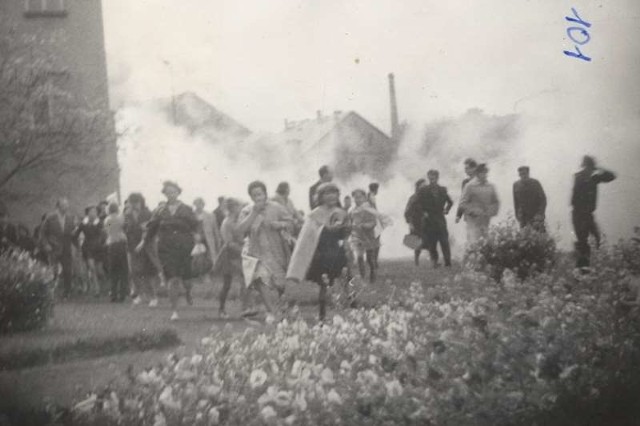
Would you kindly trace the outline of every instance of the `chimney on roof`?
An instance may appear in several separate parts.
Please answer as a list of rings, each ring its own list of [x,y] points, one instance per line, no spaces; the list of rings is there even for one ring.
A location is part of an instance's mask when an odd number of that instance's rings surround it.
[[[317,110],[317,122],[320,123],[322,122],[323,118],[322,112],[321,110]]]
[[[389,88],[391,116],[391,137],[394,142],[398,142],[399,136],[399,124],[397,104],[395,89],[394,74],[390,73],[388,76],[389,82]]]

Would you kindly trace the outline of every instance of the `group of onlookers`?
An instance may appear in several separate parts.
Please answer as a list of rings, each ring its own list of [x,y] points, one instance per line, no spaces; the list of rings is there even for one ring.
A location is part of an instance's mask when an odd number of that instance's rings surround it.
[[[188,303],[192,305],[191,282],[195,272],[211,282],[211,276],[218,273],[222,278],[222,289],[219,296],[219,316],[226,317],[226,301],[234,276],[241,284],[242,315],[248,317],[258,313],[251,307],[250,296],[256,292],[268,312],[274,311],[270,289],[281,295],[284,291],[286,282],[313,281],[319,286],[320,318],[325,316],[328,290],[339,277],[348,284],[356,271],[363,280],[368,275],[371,282],[376,280],[381,231],[391,223],[388,217],[378,212],[376,198],[379,188],[377,183],[370,184],[367,191],[359,188],[342,198],[328,166],[319,169],[320,180],[309,188],[309,215],[297,210],[290,198],[290,186],[285,181],[279,184],[274,195],[270,198],[265,183],[255,181],[248,185],[249,205],[236,199],[219,197],[217,209],[207,212],[203,198],[194,199],[193,207],[179,200],[182,190],[176,182],[164,181],[162,192],[166,199],[152,213],[141,193],[131,193],[122,207],[114,200],[87,207],[83,219],[77,223],[69,212],[69,201],[63,197],[57,201],[55,211],[45,216],[29,242],[25,242],[24,232],[10,223],[4,209],[0,209],[0,250],[10,246],[22,247],[54,266],[64,298],[72,293],[74,247],[80,249],[86,268],[85,291],[100,294],[102,282],[108,277],[112,302],[122,302],[131,293],[135,305],[147,296],[151,307],[158,305],[158,283],[168,290],[173,319],[177,319],[178,296],[183,290]],[[415,249],[415,264],[419,264],[420,250],[428,249],[434,268],[439,265],[438,244],[446,267],[452,266],[446,216],[454,205],[446,187],[439,185],[439,172],[433,169],[415,183],[415,191],[407,203],[405,217],[411,233],[421,240]],[[462,183],[462,193],[456,213],[456,223],[464,219],[467,230],[467,243],[472,244],[487,235],[491,218],[498,214],[500,204],[495,186],[488,181],[489,167],[467,158],[464,163],[467,176]],[[599,245],[600,235],[593,216],[596,205],[597,184],[615,179],[613,173],[597,168],[593,158],[585,155],[581,171],[575,175],[572,202],[578,267],[589,266],[588,235],[593,235]],[[529,166],[518,167],[519,179],[512,185],[515,215],[521,227],[531,227],[545,233],[546,195],[540,182],[530,177]]]
[[[415,262],[418,266],[421,250],[428,249],[434,267],[438,266],[438,255],[437,246],[440,245],[445,266],[451,266],[451,253],[447,225],[445,217],[453,206],[453,202],[448,193],[446,188],[438,184],[439,174],[438,170],[430,170],[427,174],[427,180],[419,179],[415,184],[415,191],[408,201],[405,211],[405,218],[410,228],[410,233],[419,237],[423,242],[415,250]],[[612,172],[596,167],[595,159],[590,156],[584,156],[580,171],[575,174],[571,201],[572,209],[572,219],[576,240],[576,264],[578,268],[587,268],[590,264],[590,248],[588,240],[589,235],[594,235],[596,246],[600,244],[600,233],[593,215],[596,207],[597,185],[615,180],[615,176]],[[467,176],[462,183],[462,193],[455,219],[456,224],[464,218],[467,231],[467,244],[473,244],[487,235],[491,219],[499,213],[500,203],[495,186],[488,181],[488,167],[469,158],[464,161],[465,172]],[[530,227],[540,232],[546,232],[546,216],[547,198],[541,183],[530,176],[530,167],[521,165],[518,169],[519,179],[513,185],[513,198],[515,217],[521,228]]]

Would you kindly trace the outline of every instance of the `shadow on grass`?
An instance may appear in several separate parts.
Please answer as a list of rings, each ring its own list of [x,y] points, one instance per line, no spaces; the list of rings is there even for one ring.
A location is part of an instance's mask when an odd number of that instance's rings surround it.
[[[80,338],[72,342],[68,342],[50,347],[21,349],[7,352],[0,355],[0,370],[13,370],[27,368],[45,364],[65,362],[81,359],[90,359],[134,351],[145,351],[153,349],[163,349],[179,345],[181,342],[176,331],[172,329],[162,329],[150,332],[141,331],[129,336]]]

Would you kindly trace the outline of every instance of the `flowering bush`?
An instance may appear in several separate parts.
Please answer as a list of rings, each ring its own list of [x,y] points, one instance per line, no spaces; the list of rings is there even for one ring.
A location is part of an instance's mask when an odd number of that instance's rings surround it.
[[[476,272],[465,272],[448,281],[424,287],[415,281],[390,303],[373,309],[361,309],[334,316],[330,323],[311,327],[295,314],[267,330],[248,329],[238,336],[227,329],[202,339],[202,347],[194,354],[174,354],[162,365],[150,368],[133,377],[125,387],[106,389],[77,404],[73,411],[78,424],[203,425],[350,425],[355,424],[466,425],[532,424],[538,415],[560,406],[568,398],[577,398],[588,403],[598,398],[599,391],[616,380],[624,380],[640,359],[638,313],[620,303],[626,289],[619,271],[604,254],[596,274],[559,278],[544,274],[517,283],[515,275],[507,273],[501,283]]]
[[[532,227],[521,228],[513,220],[491,228],[486,238],[481,239],[470,246],[467,252],[467,262],[476,270],[485,271],[496,280],[500,280],[504,271],[508,269],[515,272],[519,279],[525,279],[533,273],[548,271],[555,264],[557,256],[556,243],[552,236],[544,232],[540,232]]]
[[[9,251],[0,255],[0,333],[34,329],[43,325],[51,315],[53,307],[53,299],[52,288],[53,274],[51,269],[31,258],[27,252]]]

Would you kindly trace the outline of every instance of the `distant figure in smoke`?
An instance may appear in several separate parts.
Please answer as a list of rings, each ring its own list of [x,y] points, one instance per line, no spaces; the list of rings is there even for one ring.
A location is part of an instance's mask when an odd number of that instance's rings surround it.
[[[220,196],[217,200],[218,201],[218,205],[213,211],[213,213],[215,217],[218,228],[219,230],[221,227],[223,219],[224,221],[225,215],[225,197]]]
[[[255,181],[248,185],[248,192],[253,202],[242,210],[239,217],[238,231],[242,236],[246,236],[242,255],[244,276],[247,286],[256,289],[260,295],[268,313],[272,313],[273,309],[267,294],[266,287],[275,289],[281,296],[285,289],[285,275],[291,254],[289,242],[285,239],[285,235],[291,233],[293,225],[293,218],[283,206],[268,199],[266,186],[263,182]],[[255,312],[245,312],[244,317]]]
[[[467,173],[467,178],[464,179],[461,185],[461,189],[463,192],[465,187],[475,176],[477,165],[477,163],[474,159],[468,158],[464,162],[464,167],[466,175]],[[464,212],[461,203],[457,210],[456,218],[455,222],[458,223],[463,218]]]
[[[540,232],[545,232],[545,213],[547,204],[547,200],[545,192],[539,181],[530,177],[530,168],[527,166],[522,166],[518,168],[520,179],[513,184],[513,189],[514,211],[521,228],[531,226]]]
[[[582,163],[582,170],[575,174],[571,203],[573,208],[572,213],[572,221],[577,241],[575,245],[577,257],[576,264],[578,268],[590,267],[590,248],[588,240],[589,235],[594,235],[597,249],[600,244],[600,232],[594,218],[594,213],[597,203],[597,188],[598,184],[611,182],[616,178],[615,174],[609,171],[596,167],[596,162],[594,158],[590,156],[584,156]]]
[[[437,248],[439,242],[442,251],[445,267],[451,267],[451,254],[446,220],[445,215],[447,215],[453,205],[453,202],[448,194],[446,187],[438,185],[439,172],[433,169],[428,171],[427,175],[429,184],[420,188],[418,194],[418,205],[423,218],[423,241],[427,243],[427,247],[429,251],[433,267],[436,268],[439,266],[438,260],[439,256]]]
[[[376,271],[375,256],[380,244],[379,239],[376,238],[374,230],[377,224],[378,218],[378,212],[367,203],[367,195],[364,190],[358,189],[351,193],[355,202],[355,206],[349,214],[351,225],[351,234],[349,240],[349,244],[357,263],[361,279],[366,279],[365,262],[365,256],[370,269],[370,283],[375,282]]]
[[[347,257],[345,252],[344,241],[349,236],[349,226],[346,212],[339,207],[340,195],[338,187],[332,183],[324,183],[317,188],[317,194],[320,205],[307,215],[287,271],[287,279],[297,283],[306,279],[315,282],[319,287],[319,317],[322,322],[325,318],[328,294],[328,290],[334,283],[336,279],[344,274],[348,275]]]
[[[108,215],[105,219],[104,224],[105,233],[107,237],[106,241],[109,277],[111,281],[111,302],[123,302],[128,292],[129,286],[129,271],[127,253],[127,239],[124,231],[125,227],[124,217],[119,212],[119,206],[115,203],[110,203],[108,207]]]
[[[310,210],[315,209],[319,204],[317,196],[317,189],[321,184],[331,182],[333,179],[333,175],[330,169],[327,165],[323,165],[318,171],[320,180],[310,187],[309,192],[309,200]]]
[[[410,197],[407,203],[404,214],[405,219],[409,227],[410,234],[423,238],[423,216],[418,201],[418,194],[420,190],[426,183],[425,179],[422,178],[415,182],[415,191]],[[428,249],[427,245],[419,248],[414,251],[414,261],[416,266],[419,266],[419,259],[422,249]]]
[[[296,236],[298,234],[303,222],[303,218],[295,207],[290,197],[290,186],[288,182],[282,182],[277,186],[276,193],[271,200],[281,205],[286,209],[293,219],[294,225],[294,230],[293,235]]]
[[[199,224],[196,236],[197,241],[205,244],[207,250],[206,255],[209,259],[208,266],[212,267],[219,253],[222,243],[222,238],[215,214],[205,211],[205,201],[199,197],[194,200],[195,214]],[[207,271],[202,271],[208,276],[210,269]]]
[[[377,206],[376,199],[379,189],[379,184],[375,182],[369,184],[369,191],[367,195],[367,200],[371,206],[375,209],[377,209]]]
[[[102,260],[103,262],[103,224],[98,216],[97,206],[90,206],[85,209],[85,216],[74,232],[74,238],[78,239],[81,233],[83,235],[82,250],[82,255],[86,268],[88,277],[87,292],[93,292],[96,297],[100,295],[100,288],[99,279],[102,275],[103,269]]]
[[[498,214],[500,204],[494,185],[487,181],[488,171],[486,164],[479,164],[476,168],[475,172],[476,176],[465,185],[460,204],[464,212],[465,220],[467,224],[467,243],[470,244],[474,243],[487,235],[491,218]]]
[[[379,189],[379,183],[373,182],[369,184],[369,192],[367,195],[367,202],[373,209],[377,210],[377,200],[376,200]],[[377,235],[378,246],[374,250],[373,256],[373,260],[376,270],[378,267],[378,263],[380,247],[380,234],[382,231],[381,224],[377,224],[379,225],[376,231]]]
[[[242,263],[242,252],[244,240],[243,235],[238,232],[238,220],[241,209],[240,202],[232,198],[225,198],[225,207],[227,214],[221,226],[221,232],[223,243],[222,247],[213,269],[222,274],[223,280],[223,285],[219,297],[219,314],[221,318],[228,318],[226,310],[226,301],[234,276],[238,277],[240,281],[240,287],[241,310],[243,313],[247,311],[247,291],[243,280]]]
[[[179,318],[177,308],[179,287],[184,287],[188,304],[192,304],[190,285],[188,281],[191,275],[191,254],[194,244],[194,235],[198,227],[198,221],[191,207],[181,202],[178,198],[182,191],[176,182],[165,181],[162,192],[168,200],[165,204],[160,206],[154,211],[151,219],[148,224],[143,240],[136,249],[140,253],[146,245],[151,247],[157,234],[158,238],[157,246],[158,254],[163,270],[163,274],[167,281],[172,310],[171,321]]]
[[[40,229],[40,238],[41,244],[48,257],[48,263],[55,268],[56,274],[56,279],[60,278],[59,270],[61,269],[63,289],[63,297],[69,297],[71,292],[72,276],[72,245],[74,241],[74,237],[73,232],[75,228],[73,217],[68,213],[69,207],[69,203],[68,198],[59,198],[56,204],[56,211],[48,215],[44,221]]]
[[[141,243],[146,227],[152,216],[151,211],[147,208],[145,199],[141,193],[131,193],[128,198],[128,207],[125,212],[124,218],[125,222],[125,233],[127,237],[127,249],[129,262],[130,282],[134,295],[133,303],[136,305],[142,303],[142,296],[145,291],[149,293],[149,307],[157,307],[158,303],[155,284],[153,280],[157,272],[153,263],[154,249],[148,245],[142,252],[136,251],[136,247]]]

